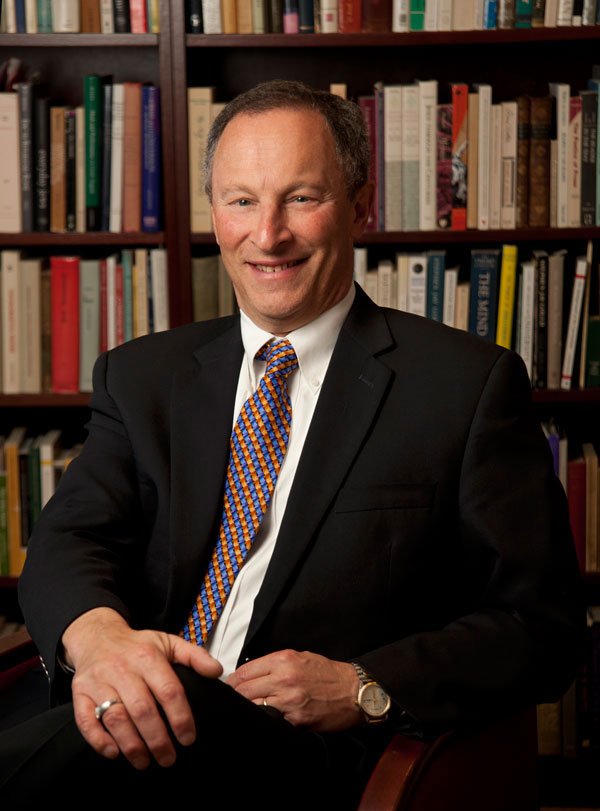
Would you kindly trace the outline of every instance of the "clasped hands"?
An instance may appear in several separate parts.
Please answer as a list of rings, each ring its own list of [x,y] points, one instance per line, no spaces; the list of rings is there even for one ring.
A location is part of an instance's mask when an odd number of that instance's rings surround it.
[[[121,752],[136,769],[149,767],[151,755],[160,766],[170,766],[176,760],[175,748],[156,704],[160,704],[175,738],[183,746],[191,745],[196,737],[195,725],[184,690],[171,665],[177,663],[191,668],[204,677],[217,679],[222,673],[221,664],[203,649],[171,634],[151,630],[133,631],[119,613],[109,608],[96,608],[83,614],[67,627],[62,639],[66,660],[75,670],[72,688],[75,719],[82,736],[101,756],[113,759]],[[258,705],[268,704],[278,709],[291,724],[320,732],[332,732],[348,728],[360,722],[361,716],[355,702],[360,683],[352,664],[330,660],[317,654],[287,650],[276,652],[246,663],[229,676],[226,683],[244,697]],[[104,714],[101,721],[96,718],[95,708],[103,702],[117,700]]]

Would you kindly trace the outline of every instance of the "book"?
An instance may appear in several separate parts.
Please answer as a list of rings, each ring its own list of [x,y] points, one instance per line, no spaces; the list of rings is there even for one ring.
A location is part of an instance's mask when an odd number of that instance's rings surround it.
[[[547,385],[549,389],[560,389],[562,351],[563,311],[564,262],[566,251],[560,249],[549,256],[548,269],[548,336],[547,359]]]
[[[143,34],[148,32],[148,10],[146,4],[146,0],[129,0],[130,12],[130,23],[131,33]]]
[[[390,307],[395,306],[396,299],[395,278],[395,271],[391,260],[382,260],[378,262],[377,273],[377,292],[376,303],[382,307]]]
[[[100,261],[91,259],[81,259],[79,270],[79,390],[83,392],[92,392],[92,372],[93,366],[100,352]]]
[[[483,338],[495,341],[496,333],[497,285],[498,268],[500,251],[496,249],[473,249],[471,253],[471,289],[469,323],[469,331]]]
[[[162,249],[157,248],[150,251],[151,267],[152,300],[153,304],[153,332],[168,330],[170,325],[169,314],[169,298],[168,279],[166,257],[166,252]]]
[[[532,260],[521,263],[521,273],[519,283],[519,313],[517,350],[524,361],[530,380],[532,380],[533,368],[534,336],[535,289],[536,285],[535,278],[535,264]]]
[[[52,256],[50,260],[52,305],[52,388],[54,393],[76,393],[79,389],[79,263],[78,257]]]
[[[34,100],[33,157],[34,185],[34,227],[36,231],[48,231],[50,227],[50,143],[49,120],[49,99],[37,96]],[[5,230],[5,228],[0,225],[0,230]],[[4,148],[1,154],[6,154]]]
[[[403,226],[402,187],[402,87],[398,85],[387,85],[383,87],[384,101],[384,138],[385,192],[385,223],[386,231],[401,231]]]
[[[80,30],[80,4],[79,0],[52,0],[52,17],[53,31],[56,33],[78,33]]]
[[[338,25],[339,33],[360,33],[362,26],[362,4],[361,0],[339,0],[338,7]]]
[[[20,259],[19,274],[19,331],[20,367],[19,374],[21,391],[26,394],[40,394],[42,390],[41,361],[41,279],[42,259]]]
[[[599,561],[598,540],[599,526],[598,503],[598,456],[592,443],[585,442],[581,445],[586,471],[585,519],[586,523],[585,538],[585,571],[590,572],[598,571]]]
[[[101,222],[101,146],[100,142],[101,122],[101,86],[100,77],[96,75],[89,75],[84,77],[84,101],[86,134],[85,143],[86,167],[86,230],[91,231],[100,230]]]
[[[451,225],[452,209],[452,104],[442,104],[437,107],[437,211],[436,224],[439,229],[449,229]]]
[[[427,317],[441,322],[443,319],[444,290],[446,253],[444,250],[427,252],[427,281],[426,304],[426,313]]]
[[[212,232],[212,222],[209,202],[204,189],[204,179],[203,164],[207,137],[211,122],[211,106],[214,100],[214,87],[189,87],[188,92],[188,139],[189,161],[190,205],[191,228],[192,232]]]
[[[123,199],[122,228],[124,232],[137,232],[141,230],[142,165],[142,88],[139,82],[124,82],[123,144]]]
[[[457,282],[456,294],[455,327],[468,332],[470,299],[470,283],[466,281]]]
[[[392,4],[392,0],[370,0],[370,2],[363,3],[362,27],[363,33],[385,33],[391,31]],[[321,7],[323,4],[323,0],[321,0]],[[325,33],[325,28],[321,30]]]
[[[114,233],[122,232],[123,177],[124,121],[124,111],[125,89],[123,83],[115,83],[112,87],[112,107],[111,116],[112,122],[111,135],[110,190],[109,217],[109,230]]]
[[[76,232],[77,201],[76,198],[77,193],[76,184],[76,109],[66,108],[64,121],[65,127],[65,229],[68,232]]]
[[[540,250],[534,250],[532,254],[536,267],[536,284],[534,318],[534,349],[532,378],[533,386],[537,389],[546,389],[547,377],[547,337],[548,327],[548,253]]]
[[[425,255],[408,255],[408,312],[419,315],[426,316],[427,308],[426,296],[427,290],[427,259]]]
[[[567,203],[568,197],[568,157],[570,94],[569,84],[559,83],[549,83],[550,92],[554,99],[554,113],[556,121],[557,157],[557,182],[556,227],[567,227],[568,223]]]
[[[576,261],[576,266],[571,295],[569,314],[562,367],[560,388],[564,390],[571,390],[576,348],[579,335],[583,301],[588,271],[587,260],[585,256],[579,256]]]
[[[295,34],[299,33],[299,0],[283,0],[283,27],[284,33],[291,34]],[[237,29],[238,33],[242,33],[238,15],[238,24]],[[240,0],[237,1],[238,9],[240,4]]]
[[[22,217],[21,226],[23,231],[30,232],[34,230],[34,221],[33,208],[34,204],[33,185],[33,86],[31,82],[20,82],[18,87],[20,122],[20,170]]]
[[[502,198],[502,109],[501,104],[492,104],[491,113],[490,161],[490,204],[489,223],[490,229],[496,230],[500,229],[500,217]]]
[[[567,181],[568,185],[567,198],[567,227],[579,227],[581,223],[581,170],[582,148],[582,100],[580,96],[570,97],[569,115]]]
[[[598,93],[594,90],[585,90],[580,93],[582,108],[581,151],[581,186],[580,219],[582,226],[592,226],[596,224],[597,178],[597,155]]]
[[[436,226],[437,203],[436,186],[437,148],[436,144],[438,85],[436,80],[418,82],[419,90],[419,230],[435,230]]]
[[[393,0],[392,19],[392,25],[391,30],[394,32],[407,32],[409,29],[409,20],[410,4],[409,0]]]
[[[592,387],[600,387],[600,315],[589,316],[586,339],[587,343],[585,375],[585,386],[589,388]]]
[[[550,143],[552,112],[552,97],[531,98],[530,109],[530,137],[529,160],[529,201],[528,224],[532,227],[548,227],[550,214]]]
[[[0,92],[0,153],[4,159],[0,162],[0,187],[2,191],[0,198],[0,232],[13,233],[22,231],[22,212],[20,168],[20,131],[19,98],[18,94],[13,92]]]
[[[20,252],[12,250],[3,250],[0,255],[1,261],[0,284],[1,322],[2,340],[1,344],[2,352],[2,391],[6,394],[21,393],[21,375],[20,346],[21,332],[20,325],[21,309],[19,301],[20,297]]]
[[[19,450],[25,438],[26,428],[21,426],[13,429],[7,437],[4,445],[6,472],[9,554],[9,565],[10,575],[16,577],[20,575],[25,560],[26,552],[22,535],[21,508],[21,485],[19,463]]]
[[[149,333],[148,302],[147,272],[148,260],[148,251],[144,248],[135,250],[135,260],[133,268],[133,325],[134,337],[139,337]]]
[[[530,98],[526,96],[520,96],[517,100],[517,151],[516,174],[516,228],[522,228],[528,226],[529,214],[529,201],[530,147]]]
[[[66,149],[65,108],[61,106],[52,106],[50,112],[50,232],[61,233],[66,232]]]
[[[378,208],[375,201],[378,199],[378,191],[376,187],[377,178],[376,163],[376,117],[375,100],[374,96],[359,96],[357,102],[361,111],[370,147],[369,180],[375,186],[374,202],[371,207],[365,229],[366,233],[378,230]]]
[[[402,104],[402,111],[401,115],[402,127],[401,175],[402,183],[402,230],[409,231],[419,230],[420,214],[420,167],[419,110],[419,99],[420,89],[418,84],[402,86],[401,90]]]
[[[115,33],[129,33],[131,30],[131,24],[129,3],[125,0],[113,0],[114,24]]]
[[[477,227],[481,230],[488,230],[490,226],[490,166],[491,130],[492,87],[488,84],[475,84],[478,95],[478,151],[477,200]]]
[[[501,148],[502,156],[502,178],[500,212],[500,227],[513,230],[516,226],[516,184],[518,117],[517,102],[501,102],[502,125],[502,144]]]
[[[508,349],[512,347],[513,322],[515,302],[518,252],[517,246],[505,244],[502,248],[502,256],[500,272],[500,284],[498,298],[498,309],[496,331],[496,343]]]
[[[218,293],[218,264],[217,255],[199,257],[192,257],[192,281],[193,315],[194,321],[202,321],[217,318],[219,310]]]
[[[220,4],[220,0],[202,0],[202,14],[204,33],[209,34],[217,34],[222,33],[221,11]]]
[[[101,27],[100,6],[98,0],[81,0],[80,7],[80,15],[81,31],[84,33],[101,33],[102,29]]]
[[[143,232],[156,232],[160,229],[161,209],[161,186],[160,182],[161,174],[160,105],[160,92],[157,87],[145,84],[142,88],[142,175],[141,224]]]
[[[408,281],[409,271],[408,254],[399,251],[396,255],[396,281],[397,279],[396,290],[397,294],[396,305],[397,309],[404,312],[408,311]]]
[[[112,80],[106,80],[101,87],[103,108],[101,127],[101,221],[100,230],[109,232],[110,226],[112,163],[112,107],[113,88]]]
[[[448,326],[452,327],[456,326],[456,295],[458,279],[458,267],[446,268],[444,274],[443,312],[443,323]]]

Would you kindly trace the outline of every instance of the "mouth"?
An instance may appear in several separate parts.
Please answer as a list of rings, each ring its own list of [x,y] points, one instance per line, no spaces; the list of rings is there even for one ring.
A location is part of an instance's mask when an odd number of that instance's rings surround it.
[[[249,263],[257,270],[263,273],[271,273],[280,272],[295,267],[305,261],[304,259],[300,259],[294,260],[285,263],[274,265],[270,265],[255,263]]]

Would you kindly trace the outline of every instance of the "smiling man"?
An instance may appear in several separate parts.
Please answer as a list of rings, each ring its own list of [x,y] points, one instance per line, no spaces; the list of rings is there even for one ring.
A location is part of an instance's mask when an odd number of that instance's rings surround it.
[[[20,756],[12,754],[6,792],[45,796],[44,779],[70,779],[112,798],[116,777],[123,797],[170,797],[181,779],[197,773],[204,807],[233,808],[250,799],[261,808],[353,808],[376,756],[396,731],[419,735],[494,718],[516,707],[557,697],[573,676],[583,618],[564,495],[553,473],[549,451],[532,414],[527,375],[516,354],[416,316],[377,308],[352,282],[353,244],[365,227],[372,196],[367,139],[357,105],[294,82],[271,82],[248,91],[228,105],[212,126],[207,152],[207,181],[215,232],[242,313],[237,317],[196,324],[121,346],[97,361],[89,438],[36,527],[20,588],[27,623],[47,665],[55,701],[73,700],[32,721]]]

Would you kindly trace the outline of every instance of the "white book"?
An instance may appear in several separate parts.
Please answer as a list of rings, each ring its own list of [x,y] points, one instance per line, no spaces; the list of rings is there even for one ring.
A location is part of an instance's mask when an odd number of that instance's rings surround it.
[[[12,2],[4,2],[4,12],[3,16],[5,21],[6,33],[17,33],[16,13],[15,0],[10,1]]]
[[[502,229],[514,229],[516,225],[516,170],[517,148],[517,123],[518,119],[517,108],[517,102],[501,102],[502,118],[502,180],[500,220]]]
[[[557,22],[557,26],[572,26],[573,10],[574,3],[573,0],[558,0]]]
[[[383,90],[384,98],[384,164],[385,180],[384,184],[385,194],[385,231],[402,231],[402,87],[398,85],[386,85]]]
[[[544,27],[557,27],[558,5],[558,0],[546,0],[545,10],[544,15]]]
[[[556,390],[560,388],[562,352],[563,299],[564,283],[564,261],[567,250],[561,250],[550,254],[548,264],[548,288],[547,319],[547,389]]]
[[[364,290],[365,275],[367,271],[368,252],[366,247],[354,247],[354,259],[353,278]]]
[[[454,268],[446,268],[444,272],[443,318],[443,323],[448,326],[454,327],[456,315],[456,298],[458,279],[458,274],[459,270],[457,266]]]
[[[42,389],[41,380],[41,273],[42,259],[21,259],[19,272],[20,278],[20,292],[19,297],[20,311],[19,315],[20,327],[20,348],[21,360],[20,369],[21,389],[24,394],[40,394]]]
[[[20,135],[19,94],[14,92],[1,92],[0,97],[0,154],[2,158],[0,162],[0,187],[2,191],[0,195],[0,233],[16,233],[21,231],[22,227],[21,185],[20,168]]]
[[[78,106],[75,111],[76,123],[76,232],[83,233],[86,229],[85,178],[85,111],[83,106]]]
[[[420,148],[419,131],[419,102],[420,90],[418,85],[407,85],[402,87],[402,167],[401,171],[402,181],[402,230],[409,231],[415,231],[419,229],[419,152]]]
[[[25,0],[26,29],[26,33],[38,33],[37,10],[37,0]]]
[[[426,294],[427,272],[427,259],[425,255],[409,255],[408,260],[408,311],[411,313],[424,316],[426,315]]]
[[[92,392],[92,373],[94,364],[100,352],[100,260],[82,260],[80,262],[79,291],[80,314],[79,321],[80,332],[79,351],[79,390],[83,392]]]
[[[116,292],[116,275],[117,255],[114,254],[106,258],[106,323],[107,345],[108,350],[112,349],[117,346]]]
[[[41,439],[39,444],[40,456],[40,473],[41,507],[43,508],[54,494],[56,486],[56,480],[54,466],[54,457],[58,450],[61,434],[60,429],[52,429],[45,434]]]
[[[392,17],[392,32],[409,32],[409,22],[410,0],[393,0]]]
[[[521,264],[522,270],[520,292],[519,323],[519,352],[525,364],[530,380],[532,375],[534,340],[534,316],[536,285],[535,280],[535,264],[532,260]]]
[[[456,294],[455,327],[468,332],[470,299],[470,283],[467,281],[457,283]]]
[[[576,97],[569,100],[569,113],[568,150],[567,181],[568,186],[567,209],[567,223],[569,227],[581,227],[581,176],[582,154],[582,112],[580,99]]]
[[[438,31],[452,31],[453,4],[453,0],[439,0],[438,11]]]
[[[453,21],[452,30],[459,31],[472,30],[474,17],[474,0],[453,0]]]
[[[429,31],[434,31],[438,30],[439,0],[427,0],[425,8],[424,30]]]
[[[396,308],[401,311],[406,312],[408,309],[408,254],[404,253],[396,253],[396,259],[397,293]]]
[[[485,0],[474,0],[473,13],[473,30],[484,30],[484,10]]]
[[[53,31],[56,33],[78,33],[80,30],[80,4],[79,0],[52,0],[52,19]]]
[[[560,389],[571,390],[575,354],[580,323],[588,269],[586,256],[579,256],[576,261],[576,266],[571,298],[567,330],[562,367]]]
[[[549,87],[551,95],[555,97],[557,130],[557,179],[556,183],[557,205],[556,221],[557,227],[568,227],[568,158],[570,87],[565,83],[550,83]]]
[[[594,25],[596,21],[597,0],[584,0],[583,4],[582,23],[584,25]]]
[[[419,230],[435,230],[437,225],[437,116],[438,84],[436,80],[418,82],[419,88],[419,136],[420,140],[419,161]]]
[[[202,0],[203,29],[205,34],[218,34],[222,33],[222,21],[220,0]]]
[[[338,4],[337,0],[321,0],[320,7],[321,33],[338,33],[339,28],[338,19]]]
[[[478,129],[478,185],[477,202],[478,230],[489,230],[490,224],[490,163],[491,127],[492,87],[487,84],[474,85],[477,89],[479,98],[478,111],[479,118]]]
[[[166,257],[166,251],[161,248],[157,248],[150,251],[151,261],[151,271],[152,293],[154,322],[153,327],[153,332],[159,332],[168,330],[170,326],[169,305],[168,275]]]
[[[192,232],[212,232],[212,221],[209,201],[204,189],[204,177],[203,164],[208,133],[212,120],[212,108],[214,93],[214,87],[189,87],[188,92],[188,139],[189,161],[190,205],[191,228]]]
[[[393,264],[390,260],[383,260],[378,263],[377,273],[378,283],[377,303],[383,307],[391,307],[395,306],[396,296],[396,289]]]
[[[21,393],[21,380],[19,354],[20,338],[20,291],[19,274],[20,252],[11,250],[2,250],[1,255],[0,289],[1,307],[2,361],[2,389],[4,394],[12,394]]]
[[[133,268],[134,314],[134,338],[149,334],[147,270],[148,254],[147,249],[140,248],[135,250],[135,263]]]
[[[378,273],[377,269],[368,269],[365,275],[365,285],[364,289],[366,294],[377,304],[378,290]]]
[[[122,229],[123,176],[124,132],[125,92],[124,83],[115,83],[112,89],[112,112],[111,145],[110,209],[109,230],[114,233],[120,233]]]
[[[489,221],[490,229],[496,230],[500,228],[500,219],[502,184],[502,109],[500,104],[493,104],[491,111],[491,136],[490,159],[490,210]]]
[[[114,23],[113,0],[100,0],[100,9],[101,31],[104,34],[109,34],[114,33]]]

